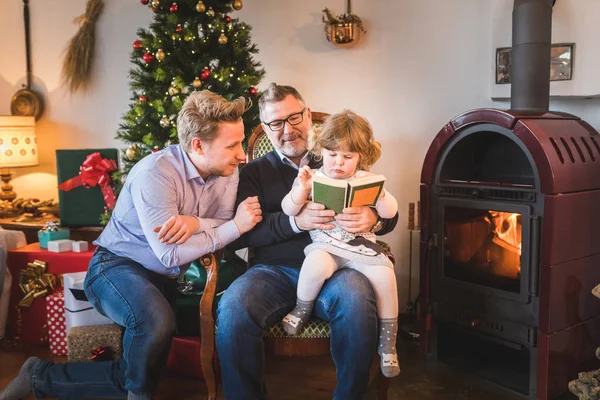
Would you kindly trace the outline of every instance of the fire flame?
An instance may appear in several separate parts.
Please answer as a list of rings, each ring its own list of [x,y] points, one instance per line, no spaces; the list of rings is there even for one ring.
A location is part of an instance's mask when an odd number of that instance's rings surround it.
[[[494,242],[506,248],[508,245],[513,248],[520,256],[522,247],[521,238],[521,225],[518,220],[520,214],[516,213],[501,212],[495,211],[489,211],[492,217],[493,231],[502,242],[496,241]]]

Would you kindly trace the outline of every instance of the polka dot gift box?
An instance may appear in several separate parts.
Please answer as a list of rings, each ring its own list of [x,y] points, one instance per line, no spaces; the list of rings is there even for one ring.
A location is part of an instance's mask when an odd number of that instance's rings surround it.
[[[48,327],[48,335],[50,347],[50,351],[52,355],[68,355],[67,344],[66,326],[64,306],[64,293],[61,289],[46,297],[46,304]]]

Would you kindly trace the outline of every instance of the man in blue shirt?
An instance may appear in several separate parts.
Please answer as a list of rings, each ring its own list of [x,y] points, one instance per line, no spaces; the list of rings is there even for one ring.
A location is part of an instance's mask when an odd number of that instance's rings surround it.
[[[0,395],[0,400],[16,400],[33,391],[36,397],[150,399],[161,368],[165,363],[171,338],[175,330],[175,317],[165,295],[175,286],[177,277],[187,269],[192,261],[207,253],[220,249],[254,227],[262,218],[258,199],[252,196],[241,203],[234,214],[238,181],[237,166],[245,157],[243,149],[244,129],[241,117],[245,109],[245,101],[242,97],[230,102],[209,91],[191,93],[183,106],[177,121],[179,144],[147,156],[133,167],[120,194],[111,219],[96,243],[98,247],[91,261],[84,285],[87,298],[97,310],[125,328],[122,357],[119,361],[76,364],[56,364],[33,357],[26,361],[19,374]]]

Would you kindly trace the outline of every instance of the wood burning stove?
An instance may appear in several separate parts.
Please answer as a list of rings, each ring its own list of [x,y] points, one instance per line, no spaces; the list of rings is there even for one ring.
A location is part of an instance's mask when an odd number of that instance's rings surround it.
[[[594,350],[600,343],[600,301],[591,294],[592,288],[600,282],[600,135],[591,126],[573,115],[548,111],[552,0],[515,0],[513,12],[513,40],[511,74],[511,110],[479,109],[459,115],[442,128],[431,145],[424,161],[421,179],[421,255],[419,319],[421,328],[421,352],[436,354],[438,359],[477,373],[505,388],[531,399],[549,400],[566,391],[568,381],[576,378],[578,372],[599,367]]]
[[[480,109],[457,116],[441,130],[430,147],[424,163],[421,180],[422,230],[421,257],[422,261],[420,319],[422,325],[421,348],[426,353],[435,353],[440,360],[471,370],[504,387],[529,398],[550,399],[567,390],[567,381],[576,378],[578,372],[594,367],[595,348],[600,342],[600,301],[591,294],[591,289],[600,282],[600,136],[591,126],[572,115],[548,112],[538,115],[511,110]]]

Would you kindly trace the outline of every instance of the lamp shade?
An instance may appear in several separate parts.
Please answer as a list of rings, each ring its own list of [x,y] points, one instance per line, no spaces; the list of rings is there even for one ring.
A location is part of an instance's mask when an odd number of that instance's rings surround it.
[[[37,143],[35,133],[35,120],[33,116],[0,116],[0,167],[5,168],[34,166],[39,165]]]

